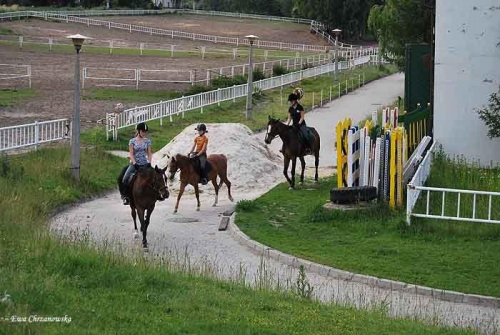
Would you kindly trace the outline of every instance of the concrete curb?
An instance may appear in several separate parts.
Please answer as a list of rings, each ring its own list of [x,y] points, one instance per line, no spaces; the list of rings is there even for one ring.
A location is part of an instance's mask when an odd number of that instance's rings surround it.
[[[436,299],[456,303],[460,303],[491,308],[500,308],[500,298],[470,294],[415,285],[402,282],[349,272],[313,262],[296,257],[271,248],[251,239],[238,228],[234,221],[236,213],[230,217],[228,229],[231,236],[242,245],[246,246],[258,255],[268,257],[298,269],[302,264],[306,270],[324,276],[336,279],[346,280],[377,287],[383,289],[388,289],[396,291],[403,291],[420,295],[432,297]]]

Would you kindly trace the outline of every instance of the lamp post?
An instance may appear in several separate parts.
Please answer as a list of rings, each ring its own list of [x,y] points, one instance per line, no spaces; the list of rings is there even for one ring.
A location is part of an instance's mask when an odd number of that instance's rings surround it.
[[[75,180],[80,181],[80,51],[86,37],[79,34],[67,36],[67,38],[72,39],[72,41],[76,51],[75,76],[74,106],[74,115],[72,124],[71,143],[71,173]]]
[[[338,29],[333,29],[332,32],[334,33],[335,37],[335,69],[334,76],[336,82],[338,79],[338,37],[342,30]]]
[[[253,46],[254,42],[258,39],[258,37],[254,35],[249,35],[245,37],[249,40],[250,44],[249,53],[249,59],[248,82],[247,99],[246,106],[246,119],[251,119],[252,117],[252,102],[253,80]]]

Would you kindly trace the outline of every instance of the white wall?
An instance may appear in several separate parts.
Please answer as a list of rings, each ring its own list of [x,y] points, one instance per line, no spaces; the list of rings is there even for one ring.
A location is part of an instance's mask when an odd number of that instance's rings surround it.
[[[442,144],[446,152],[451,155],[458,155],[462,154],[469,159],[480,160],[481,164],[489,165],[491,160],[500,164],[500,139],[490,140],[486,135],[488,129],[473,110],[486,106],[490,94],[498,91],[500,83],[500,0],[436,0],[436,46],[435,59],[434,134],[437,141]]]

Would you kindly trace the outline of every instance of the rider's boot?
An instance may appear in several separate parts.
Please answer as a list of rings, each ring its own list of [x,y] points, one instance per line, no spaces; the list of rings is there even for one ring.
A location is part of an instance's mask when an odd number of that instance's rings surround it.
[[[122,202],[123,200],[123,205],[129,205],[130,203],[130,188],[128,184],[129,183],[123,183],[122,187],[123,193],[121,194]]]

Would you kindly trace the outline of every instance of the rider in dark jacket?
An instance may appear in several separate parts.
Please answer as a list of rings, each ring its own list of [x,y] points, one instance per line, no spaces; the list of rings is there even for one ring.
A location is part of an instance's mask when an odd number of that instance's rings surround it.
[[[291,104],[288,112],[288,118],[286,124],[289,125],[291,121],[294,128],[295,127],[300,134],[303,141],[306,146],[306,151],[312,152],[311,145],[308,136],[308,131],[307,126],[305,120],[305,111],[302,105],[298,104],[298,96],[293,93],[289,95],[288,100]]]

